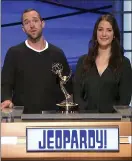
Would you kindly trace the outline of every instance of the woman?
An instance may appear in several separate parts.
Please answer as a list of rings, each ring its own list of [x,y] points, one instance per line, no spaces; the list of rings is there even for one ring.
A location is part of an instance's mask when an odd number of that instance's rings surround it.
[[[120,32],[117,23],[116,19],[112,15],[108,14],[100,17],[97,21],[94,28],[92,38],[89,44],[90,44],[89,50],[87,55],[81,56],[78,61],[74,78],[74,101],[79,104],[80,110],[88,110],[94,112],[106,113],[110,113],[114,112],[113,105],[129,105],[131,100],[132,90],[132,70],[131,65],[129,59],[125,57],[121,48],[120,43]]]

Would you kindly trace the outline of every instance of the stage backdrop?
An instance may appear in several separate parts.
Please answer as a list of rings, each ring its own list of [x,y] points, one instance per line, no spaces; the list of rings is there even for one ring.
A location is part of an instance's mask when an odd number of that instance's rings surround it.
[[[45,18],[46,24],[44,31],[44,35],[47,41],[52,43],[63,49],[65,53],[69,63],[74,71],[77,60],[80,56],[88,52],[88,43],[91,38],[94,25],[98,17],[103,14],[111,12],[112,13],[116,13],[116,9],[121,10],[122,8],[122,4],[121,2],[117,4],[116,1],[112,0],[107,1],[105,0],[68,0],[70,1],[64,0],[32,0],[28,1],[21,0],[23,1],[17,0],[12,1],[10,0],[2,0],[1,6],[2,12],[2,20],[1,37],[2,47],[1,45],[2,51],[2,59],[1,67],[4,61],[5,55],[9,47],[17,44],[23,41],[25,41],[26,37],[21,28],[21,15],[24,10],[28,8],[33,8],[39,11],[43,18]],[[121,32],[122,30],[122,18],[119,12],[116,16]]]

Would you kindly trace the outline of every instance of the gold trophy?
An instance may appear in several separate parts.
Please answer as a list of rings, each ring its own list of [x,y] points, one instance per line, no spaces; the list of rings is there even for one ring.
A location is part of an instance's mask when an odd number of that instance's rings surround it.
[[[71,77],[72,73],[72,71],[70,68],[70,72],[68,76],[63,76],[62,74],[63,68],[62,64],[58,63],[54,63],[52,66],[52,72],[59,76],[60,80],[60,87],[65,97],[65,101],[61,102],[63,103],[56,104],[59,108],[59,110],[63,113],[73,113],[77,111],[78,109],[78,104],[74,103],[72,99],[72,96],[69,94],[64,86],[68,81]]]

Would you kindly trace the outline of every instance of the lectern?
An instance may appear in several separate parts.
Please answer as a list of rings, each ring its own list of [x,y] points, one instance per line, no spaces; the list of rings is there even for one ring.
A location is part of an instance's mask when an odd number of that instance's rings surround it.
[[[6,160],[7,161],[24,160],[28,161],[29,160],[35,161],[42,160],[74,160],[78,161],[83,160],[132,160],[132,123],[129,117],[123,117],[120,113],[112,114],[79,113],[71,114],[62,114],[46,113],[41,114],[22,114],[21,117],[15,117],[14,122],[7,122],[3,118],[1,125],[1,155],[2,161]]]

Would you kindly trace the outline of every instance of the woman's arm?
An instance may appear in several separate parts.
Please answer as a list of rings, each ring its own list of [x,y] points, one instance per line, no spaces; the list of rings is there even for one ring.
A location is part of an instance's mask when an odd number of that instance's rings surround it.
[[[84,58],[87,56],[85,55],[84,55],[80,57],[77,63],[76,68],[76,69],[73,81],[73,98],[75,103],[79,104],[80,111],[81,110],[85,110],[86,106],[87,106],[87,102],[85,101],[84,100],[82,96],[83,87],[83,83],[82,82],[84,81],[82,76],[83,70],[83,64]]]
[[[132,93],[132,68],[130,62],[128,58],[124,57],[124,62],[123,64],[121,76],[119,86],[119,104],[122,105],[129,105],[131,101]]]

